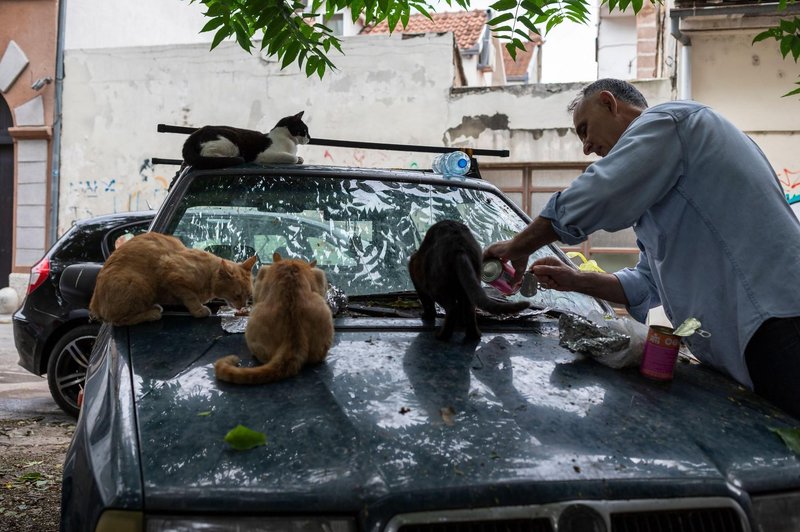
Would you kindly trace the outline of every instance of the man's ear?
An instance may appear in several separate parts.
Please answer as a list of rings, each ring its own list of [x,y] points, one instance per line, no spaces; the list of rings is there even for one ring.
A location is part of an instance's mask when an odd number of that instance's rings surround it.
[[[610,111],[612,115],[616,115],[618,110],[618,102],[614,96],[610,91],[601,91],[598,96],[598,100],[602,106],[606,108]]]

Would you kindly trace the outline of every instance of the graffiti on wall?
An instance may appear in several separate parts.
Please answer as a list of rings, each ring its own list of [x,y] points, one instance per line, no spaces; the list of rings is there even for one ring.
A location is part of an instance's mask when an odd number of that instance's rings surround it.
[[[322,164],[358,167],[383,168],[391,167],[396,168],[419,168],[419,162],[413,159],[407,160],[406,156],[402,156],[403,162],[399,163],[397,157],[378,150],[365,150],[361,149],[341,150],[331,150],[325,149],[322,155]],[[312,157],[305,157],[307,163],[313,163]]]
[[[784,168],[782,173],[778,173],[778,178],[782,186],[788,202],[792,205],[800,203],[800,169],[794,171]]]
[[[138,173],[131,177],[120,176],[103,178],[81,178],[66,182],[66,193],[64,197],[62,215],[58,225],[63,228],[68,227],[76,220],[109,213],[157,209],[166,196],[169,186],[170,179],[156,172],[150,159],[144,159],[140,165]]]

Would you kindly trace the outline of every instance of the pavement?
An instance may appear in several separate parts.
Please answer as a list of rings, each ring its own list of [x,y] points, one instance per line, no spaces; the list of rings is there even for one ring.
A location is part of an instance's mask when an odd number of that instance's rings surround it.
[[[18,355],[14,342],[11,315],[0,314],[0,419],[21,419],[40,418],[46,422],[73,421],[70,417],[63,413],[51,397],[46,377],[33,375],[18,365]]]

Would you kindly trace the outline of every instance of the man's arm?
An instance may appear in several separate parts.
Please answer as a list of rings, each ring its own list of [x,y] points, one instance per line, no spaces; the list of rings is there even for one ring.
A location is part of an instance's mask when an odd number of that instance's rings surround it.
[[[495,243],[486,248],[483,255],[484,260],[491,258],[497,258],[510,261],[516,272],[514,282],[519,282],[527,266],[529,256],[538,249],[559,239],[549,219],[538,216],[524,229],[516,235],[512,239]]]
[[[547,257],[534,262],[532,269],[542,288],[577,292],[602,299],[615,304],[628,305],[628,299],[618,278],[610,273],[581,271],[564,263],[556,257]]]

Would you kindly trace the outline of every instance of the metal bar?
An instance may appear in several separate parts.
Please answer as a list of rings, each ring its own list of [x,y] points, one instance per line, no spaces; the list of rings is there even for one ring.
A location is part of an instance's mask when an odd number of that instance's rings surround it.
[[[151,158],[151,163],[154,165],[158,164],[167,165],[180,165],[184,162],[179,159],[170,159],[155,157]]]
[[[406,151],[436,153],[446,153],[459,150],[464,150],[464,148],[454,147],[444,147],[417,145],[410,145],[356,141],[351,141],[332,139],[316,138],[312,138],[309,143],[311,145],[318,145],[334,147],[346,147],[372,149],[394,151]],[[182,126],[173,126],[165,124],[157,124],[157,132],[190,134],[198,128]],[[472,155],[503,157],[509,157],[510,153],[509,150],[472,149]]]

